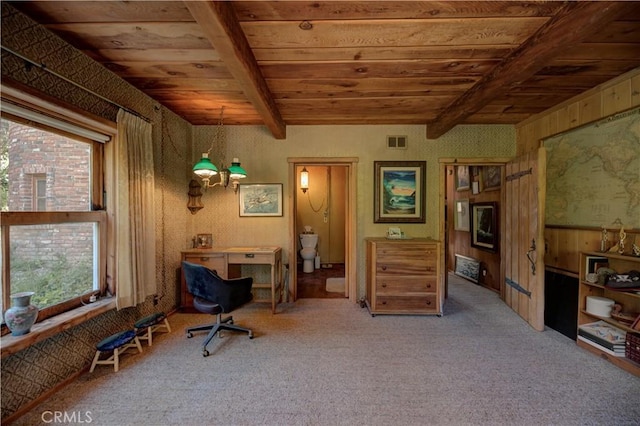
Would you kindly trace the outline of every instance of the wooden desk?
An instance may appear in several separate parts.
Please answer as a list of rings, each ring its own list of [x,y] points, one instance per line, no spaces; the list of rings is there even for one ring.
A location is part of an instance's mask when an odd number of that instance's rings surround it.
[[[283,293],[282,260],[282,251],[280,247],[216,247],[208,249],[193,249],[182,251],[182,261],[201,264],[217,271],[222,278],[235,278],[240,276],[240,265],[270,265],[270,283],[254,283],[253,288],[271,290],[271,298],[264,301],[271,301],[272,313],[276,314],[276,305],[282,301]],[[193,298],[187,290],[183,272],[181,274],[181,292],[180,309],[184,312],[193,311]],[[259,299],[253,299],[257,301],[263,301]]]

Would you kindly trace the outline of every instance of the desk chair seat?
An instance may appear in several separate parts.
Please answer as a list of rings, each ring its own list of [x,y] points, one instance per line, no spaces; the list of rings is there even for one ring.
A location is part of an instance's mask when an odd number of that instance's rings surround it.
[[[252,330],[242,327],[233,324],[233,317],[222,318],[222,313],[229,313],[253,299],[251,289],[253,282],[253,277],[248,277],[225,280],[209,269],[204,266],[187,262],[181,262],[188,290],[194,296],[193,307],[200,312],[216,316],[216,323],[190,327],[185,330],[188,338],[193,337],[193,332],[202,331],[209,331],[202,345],[202,353],[205,358],[210,354],[207,348],[208,344],[217,333],[221,337],[221,331],[226,330],[247,333],[249,338],[253,338]]]

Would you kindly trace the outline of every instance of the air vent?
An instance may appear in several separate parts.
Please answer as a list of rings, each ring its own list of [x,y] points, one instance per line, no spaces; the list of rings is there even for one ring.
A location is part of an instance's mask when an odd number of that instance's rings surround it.
[[[406,149],[407,147],[407,136],[387,136],[387,147],[393,149]]]

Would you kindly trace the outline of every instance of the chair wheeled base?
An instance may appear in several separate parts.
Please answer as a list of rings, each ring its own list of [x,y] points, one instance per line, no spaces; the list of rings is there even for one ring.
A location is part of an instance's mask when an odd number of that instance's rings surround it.
[[[193,337],[193,332],[202,331],[209,331],[209,332],[203,343],[202,352],[203,357],[207,357],[210,354],[206,347],[216,334],[220,337],[222,337],[222,331],[224,330],[249,333],[248,334],[249,339],[253,339],[253,331],[247,328],[233,325],[233,318],[230,316],[222,320],[222,314],[218,312],[216,323],[205,325],[195,326],[187,328],[186,331],[187,338]]]

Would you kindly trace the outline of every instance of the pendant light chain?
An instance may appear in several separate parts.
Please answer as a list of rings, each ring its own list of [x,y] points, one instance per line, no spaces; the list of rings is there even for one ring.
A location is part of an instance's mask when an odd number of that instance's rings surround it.
[[[308,191],[307,194],[309,204],[311,208],[314,213],[319,213],[322,208],[323,207],[326,200],[326,193],[325,191],[325,196],[323,199],[321,204],[319,208],[315,209],[313,205],[310,196],[310,192],[312,191]]]

